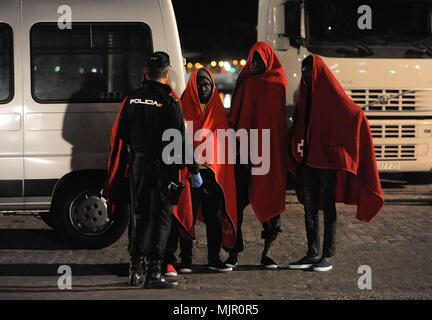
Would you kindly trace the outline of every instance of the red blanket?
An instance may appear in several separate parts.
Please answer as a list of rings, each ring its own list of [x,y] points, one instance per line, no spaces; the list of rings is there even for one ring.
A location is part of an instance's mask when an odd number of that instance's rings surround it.
[[[313,56],[313,66],[310,114],[306,137],[306,143],[308,150],[306,164],[311,167],[338,170],[337,183],[335,189],[336,201],[358,206],[357,218],[362,221],[369,222],[377,215],[384,202],[379,179],[371,133],[365,114],[347,95],[320,57]],[[307,90],[301,82],[295,120],[289,132],[290,154],[288,165],[290,171],[296,176],[298,164],[302,162],[305,133],[305,110],[307,102]]]
[[[126,146],[123,140],[117,136],[117,131],[119,118],[128,97],[126,97],[123,102],[120,108],[113,126],[111,134],[110,147],[110,153],[108,163],[108,170],[106,179],[103,190],[103,194],[111,208],[114,217],[116,214],[116,210],[123,204],[129,203],[129,186],[127,178],[128,162],[128,156]],[[182,181],[186,186],[182,194],[178,204],[173,211],[175,217],[180,223],[182,227],[181,233],[184,238],[196,239],[193,226],[193,218],[188,176],[187,168],[179,172],[179,181]],[[171,93],[177,100],[178,98],[173,90]]]
[[[287,130],[286,121],[286,94],[287,80],[281,63],[277,56],[269,45],[263,42],[258,42],[250,49],[248,60],[238,77],[234,93],[231,111],[229,119],[230,126],[236,130],[247,129],[250,138],[250,129],[259,129],[258,140],[258,154],[262,155],[262,129],[270,129],[270,154],[265,156],[270,156],[270,165],[268,173],[264,175],[251,175],[248,192],[250,202],[260,222],[263,223],[285,211],[286,175],[287,148],[286,143]],[[252,74],[250,66],[255,50],[260,54],[266,66],[265,72],[261,74]],[[249,163],[249,167],[260,167],[255,165]]]
[[[182,106],[186,121],[193,121],[193,129],[189,126],[190,137],[194,137],[196,132],[201,129],[205,129],[209,130],[205,134],[199,137],[195,137],[193,145],[195,151],[198,148],[207,152],[202,152],[205,157],[205,159],[200,159],[199,155],[201,152],[197,152],[198,157],[195,159],[209,168],[205,170],[212,170],[216,180],[223,192],[225,201],[225,214],[221,214],[223,237],[223,245],[228,248],[232,248],[236,240],[237,216],[234,165],[228,163],[228,157],[223,158],[223,163],[217,159],[223,154],[228,155],[228,143],[225,143],[225,149],[220,153],[221,145],[218,136],[217,129],[229,129],[228,123],[223,105],[217,89],[214,85],[214,80],[213,76],[209,70],[204,68],[212,78],[213,84],[213,89],[211,97],[205,108],[205,113],[202,112],[197,89],[197,77],[198,69],[194,70],[190,76],[187,86],[181,98]]]

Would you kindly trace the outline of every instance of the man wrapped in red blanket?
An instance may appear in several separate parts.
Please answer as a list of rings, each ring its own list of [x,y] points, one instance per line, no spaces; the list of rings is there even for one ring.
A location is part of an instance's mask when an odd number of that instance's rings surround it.
[[[232,267],[225,265],[220,259],[220,252],[222,244],[225,248],[232,248],[236,240],[236,227],[237,223],[235,177],[234,172],[234,165],[229,163],[227,156],[229,154],[228,145],[224,143],[225,137],[224,132],[229,129],[226,114],[212,74],[208,69],[203,67],[192,72],[185,90],[181,97],[181,103],[188,130],[193,140],[193,148],[195,152],[195,158],[201,165],[199,170],[203,180],[203,186],[191,190],[191,194],[194,217],[204,221],[206,225],[206,229],[208,253],[208,266],[211,271],[226,272],[232,271]],[[181,263],[179,267],[179,272],[192,272],[192,240],[182,238],[180,242],[181,252]],[[166,258],[170,262],[175,261],[174,254],[176,250],[178,238],[172,229],[167,247]]]
[[[316,271],[327,271],[333,269],[329,258],[335,254],[336,227],[336,209],[335,202],[357,205],[357,219],[368,223],[377,215],[384,202],[379,179],[371,133],[366,117],[361,109],[350,99],[322,60],[318,56],[310,55],[302,62],[302,79],[299,90],[299,97],[294,117],[294,122],[289,133],[289,149],[288,168],[292,174],[296,176],[299,183],[298,194],[300,200],[304,205],[308,251],[305,257],[288,265],[292,269],[306,269],[312,267]],[[319,220],[318,209],[324,210],[324,236],[322,257],[320,253]]]
[[[241,225],[244,208],[250,203],[259,221],[264,226],[261,236],[264,240],[264,247],[260,263],[267,269],[277,268],[277,263],[268,256],[271,245],[280,231],[280,216],[285,210],[286,176],[287,170],[286,166],[287,148],[285,139],[287,134],[286,117],[286,96],[287,80],[281,63],[271,46],[264,42],[256,42],[250,50],[248,60],[238,77],[233,96],[232,108],[229,118],[230,126],[238,132],[246,130],[251,151],[249,155],[242,154],[242,142],[240,138],[240,157],[236,164],[236,174],[238,213],[238,230],[236,246],[231,250],[230,255],[226,263],[234,266],[237,262],[237,255],[243,248]],[[252,158],[254,148],[263,158],[263,162],[258,165]],[[266,130],[269,134],[269,141],[264,141]],[[267,169],[255,174],[258,168]],[[257,132],[255,142],[253,132]],[[267,165],[264,165],[264,159],[267,159]]]

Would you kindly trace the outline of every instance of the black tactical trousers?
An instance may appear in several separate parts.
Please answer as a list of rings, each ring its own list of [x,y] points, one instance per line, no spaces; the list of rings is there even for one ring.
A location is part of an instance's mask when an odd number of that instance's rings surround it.
[[[323,208],[324,214],[324,231],[323,250],[322,255],[329,258],[335,254],[336,230],[336,211],[334,190],[336,182],[336,170],[321,169],[313,168],[302,164],[300,170],[299,181],[302,185],[304,193],[304,200],[305,222],[308,247],[307,255],[311,257],[315,257],[320,255],[319,214],[319,208]]]
[[[223,210],[224,200],[222,191],[215,179],[213,172],[209,169],[199,170],[203,180],[202,186],[198,188],[191,188],[191,193],[193,214],[195,223],[198,210],[201,204],[201,211],[206,227],[206,231],[208,251],[208,261],[218,259],[222,243],[221,210]],[[175,258],[174,254],[177,248],[179,233],[179,224],[175,218],[173,224],[169,238],[165,260],[166,264],[175,262]],[[180,248],[181,250],[180,257],[185,258],[192,257],[192,250],[193,244],[192,240],[180,238]]]
[[[135,200],[136,236],[130,241],[129,248],[129,252],[132,257],[142,256],[146,256],[152,261],[162,260],[164,255],[171,224],[173,206],[169,201],[167,197],[167,188],[170,172],[160,167],[154,160],[150,160],[144,157],[136,156],[133,162],[132,167],[135,195]]]

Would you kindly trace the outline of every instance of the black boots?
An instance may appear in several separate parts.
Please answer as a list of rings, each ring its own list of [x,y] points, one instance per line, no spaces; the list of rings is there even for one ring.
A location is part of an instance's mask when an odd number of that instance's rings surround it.
[[[143,285],[145,276],[146,274],[147,264],[144,257],[134,257],[130,256],[129,275],[129,279],[128,284],[132,286],[138,286]]]
[[[150,262],[148,271],[145,280],[143,287],[147,289],[155,289],[174,288],[178,286],[178,281],[173,279],[168,279],[164,277],[161,273],[161,260],[151,260]]]

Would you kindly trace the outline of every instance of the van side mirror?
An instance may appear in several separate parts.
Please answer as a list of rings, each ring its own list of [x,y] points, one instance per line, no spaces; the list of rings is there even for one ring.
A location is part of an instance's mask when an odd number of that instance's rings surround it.
[[[275,6],[273,9],[273,32],[275,36],[273,42],[276,50],[278,46],[282,47],[278,50],[287,50],[289,46],[300,48],[300,6],[297,0],[292,1],[288,1],[282,5]]]

